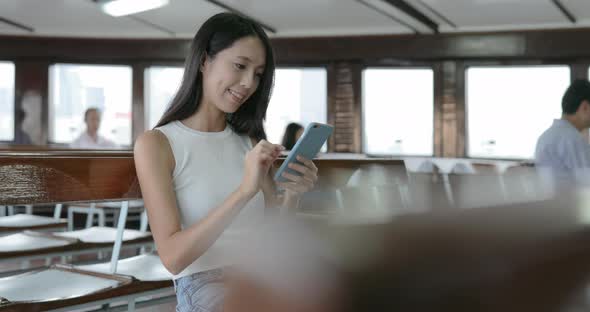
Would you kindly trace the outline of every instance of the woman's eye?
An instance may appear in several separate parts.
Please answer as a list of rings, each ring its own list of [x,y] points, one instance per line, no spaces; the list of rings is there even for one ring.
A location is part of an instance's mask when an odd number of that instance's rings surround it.
[[[256,73],[256,78],[260,80],[261,78],[262,80],[263,74],[263,73]]]
[[[242,64],[238,63],[234,63],[234,67],[237,69],[241,70],[245,69],[246,66]]]

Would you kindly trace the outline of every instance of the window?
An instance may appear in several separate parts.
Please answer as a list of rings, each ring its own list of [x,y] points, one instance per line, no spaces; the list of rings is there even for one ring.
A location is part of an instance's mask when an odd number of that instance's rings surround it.
[[[387,155],[420,155],[431,156],[433,152],[433,120],[434,98],[434,85],[433,70],[424,68],[401,68],[397,69],[385,68],[368,68],[363,71],[362,77],[363,85],[363,149],[366,154]]]
[[[14,64],[9,62],[0,62],[0,141],[10,141],[14,140],[14,92],[15,70]]]
[[[570,70],[568,66],[521,66],[517,67],[471,67],[466,70],[466,96],[468,157],[528,159],[533,158],[537,139],[552,123],[554,118],[561,118],[561,99],[570,82]]]
[[[162,116],[180,85],[182,77],[184,71],[182,67],[169,67],[154,66],[145,70],[145,83],[146,87],[145,91],[146,105],[145,109],[146,119],[146,129],[152,129],[157,123]]]
[[[272,95],[267,112],[265,128],[269,142],[280,144],[286,127],[291,122],[295,122],[300,123],[304,127],[311,122],[327,123],[327,74],[325,68],[284,68],[282,69],[276,69],[274,87]],[[326,151],[326,144],[321,150]]]
[[[102,112],[99,134],[113,141],[119,145],[131,145],[132,113],[131,115],[132,69],[128,66],[57,64],[50,66],[50,94],[49,125],[50,129],[49,138],[51,142],[60,143],[69,143],[76,139],[85,130],[84,113],[87,108],[96,107]]]

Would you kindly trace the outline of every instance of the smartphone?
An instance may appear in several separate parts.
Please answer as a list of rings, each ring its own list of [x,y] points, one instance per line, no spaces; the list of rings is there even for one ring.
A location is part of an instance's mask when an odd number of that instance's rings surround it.
[[[320,123],[310,123],[305,129],[303,133],[287,156],[285,160],[279,168],[274,177],[274,180],[278,182],[283,182],[290,181],[281,176],[284,171],[296,175],[301,175],[300,173],[288,167],[289,163],[296,163],[301,164],[296,158],[298,155],[310,160],[315,157],[327,140],[333,131],[333,126]]]

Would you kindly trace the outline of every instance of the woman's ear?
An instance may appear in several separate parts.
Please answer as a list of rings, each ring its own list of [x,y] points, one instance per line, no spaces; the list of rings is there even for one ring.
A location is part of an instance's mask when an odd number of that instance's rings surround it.
[[[206,70],[207,63],[209,63],[209,58],[207,54],[205,53],[202,57],[200,63],[200,71],[203,72]]]

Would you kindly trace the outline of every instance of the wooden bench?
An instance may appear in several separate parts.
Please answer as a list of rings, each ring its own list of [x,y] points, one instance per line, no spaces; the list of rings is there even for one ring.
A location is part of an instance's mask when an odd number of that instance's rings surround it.
[[[132,152],[110,151],[101,152],[93,151],[44,150],[40,151],[27,150],[25,151],[0,151],[0,177],[6,177],[0,180],[0,205],[13,205],[121,201],[142,199],[135,171]],[[99,275],[95,272],[60,266],[26,273],[18,278],[29,278],[36,275],[66,272],[85,277],[94,276],[103,280],[117,280],[117,286],[82,296],[52,300],[41,300],[37,302],[11,302],[4,298],[0,304],[0,311],[26,311],[67,310],[120,301],[128,302],[128,309],[133,310],[137,298],[172,290],[172,280],[158,281],[140,281],[131,277],[123,277],[116,274]],[[111,271],[116,271],[128,206],[124,204],[119,217],[119,226],[111,260]],[[0,279],[0,290],[4,286],[16,285],[15,276]]]
[[[16,151],[0,151],[0,175],[10,178],[0,181],[0,205],[49,204],[61,203],[108,202],[141,199],[139,187],[135,172],[132,153],[121,151],[104,151],[40,150],[36,151],[24,148]],[[170,289],[171,281],[139,281],[132,279],[129,283],[125,282],[116,287],[86,296],[61,300],[51,300],[40,302],[18,302],[12,303],[5,301],[0,306],[0,310],[9,310],[14,309],[31,311],[55,309],[68,309],[91,306],[108,302],[129,300],[129,310],[134,307],[136,298],[163,289]],[[354,171],[364,164],[377,163],[400,165],[401,161],[380,160],[320,159],[316,162],[322,173],[319,187],[337,187],[345,184]],[[76,274],[91,274],[79,269],[61,267],[57,270],[74,270]],[[74,244],[57,248],[73,252],[78,247]],[[119,255],[120,241],[114,246],[113,259]],[[119,220],[124,220],[127,211],[121,213]],[[34,256],[25,252],[18,256]]]
[[[279,275],[281,279],[294,278],[286,281],[263,275],[268,271],[237,267],[227,279],[229,287],[224,311],[283,311],[328,312],[361,311],[466,312],[477,311],[496,312],[539,311],[546,312],[569,311],[587,311],[590,307],[587,289],[590,279],[590,224],[587,219],[581,219],[587,208],[567,199],[472,209],[432,210],[427,212],[399,217],[385,224],[365,224],[350,226],[333,225],[322,228],[317,237],[331,249],[328,257],[324,248],[315,253],[307,251],[304,258],[296,258],[302,247],[288,256],[296,263],[306,262],[293,268],[291,262],[285,261],[271,267],[273,272],[289,272]],[[258,255],[260,263],[273,263],[269,257],[280,253],[284,260],[285,248],[278,244]],[[329,284],[319,292],[310,291],[314,285]],[[267,233],[266,237],[282,237],[280,231]],[[302,277],[309,277],[310,283],[301,283]]]
[[[391,245],[392,249],[381,258],[379,267],[366,267],[357,272],[343,273],[343,287],[349,288],[351,297],[347,299],[351,306],[362,306],[370,303],[370,293],[362,290],[363,285],[375,290],[375,294],[386,296],[387,287],[380,283],[392,282],[396,289],[403,289],[405,279],[396,280],[392,277],[414,272],[417,279],[414,286],[420,287],[420,280],[429,281],[429,271],[434,276],[445,268],[435,264],[437,258],[452,262],[453,257],[447,259],[440,246],[455,247],[453,256],[482,257],[478,252],[478,244],[493,249],[501,245],[485,245],[491,242],[501,242],[505,239],[511,240],[509,235],[500,235],[487,242],[486,235],[475,236],[474,229],[491,229],[482,234],[494,235],[490,225],[503,226],[502,219],[492,218],[495,212],[482,208],[467,215],[458,210],[447,211],[458,215],[441,218],[438,212],[433,209],[418,215],[403,216],[385,224],[335,228],[331,230],[339,234],[334,236],[362,246],[371,246],[371,242],[363,241],[369,236],[354,233],[372,232],[385,238],[386,246]],[[129,152],[43,151],[0,151],[0,175],[10,179],[0,179],[0,205],[72,203],[98,201],[123,201],[141,198],[133,162],[133,155]],[[525,250],[510,249],[507,266],[514,272],[526,272],[528,262],[540,267],[541,272],[554,269],[564,274],[579,287],[589,270],[587,266],[556,268],[551,260],[579,264],[578,257],[590,261],[590,246],[585,225],[573,221],[572,216],[580,212],[575,206],[564,210],[548,209],[548,214],[539,219],[539,209],[519,207],[507,207],[503,212],[520,210],[518,223],[511,223],[510,233],[517,235],[519,225],[535,230],[526,239],[538,237],[538,242],[545,243],[556,253],[543,257],[545,249],[537,244]],[[119,301],[127,301],[129,311],[135,308],[137,298],[155,294],[172,287],[171,281],[140,281],[134,278],[111,274],[106,274],[70,267],[54,267],[53,271],[63,271],[110,280],[116,280],[116,286],[84,296],[65,299],[34,302],[12,302],[1,300],[0,311],[18,311],[65,310],[88,307]],[[402,160],[388,159],[350,159],[320,158],[315,161],[321,171],[317,189],[331,189],[345,186],[356,171],[365,166],[379,165],[405,168]],[[563,227],[553,229],[547,234],[541,228],[533,229],[561,216]],[[420,247],[406,254],[397,252],[396,246],[405,243]],[[479,266],[476,260],[472,272],[484,274],[488,268],[483,261]],[[428,299],[429,292],[422,293],[409,290],[402,293]],[[362,285],[362,275],[384,277]],[[509,276],[526,287],[538,286],[519,279],[518,274]],[[484,292],[487,284],[477,284],[481,280],[476,279],[465,287],[474,285]],[[433,255],[427,264],[412,261],[429,255]],[[459,226],[461,237],[450,235],[454,225]],[[454,297],[448,297],[442,291],[439,297],[452,302]],[[121,212],[119,220],[126,220],[126,206]],[[116,273],[117,261],[115,256],[110,268]],[[113,256],[118,255],[119,243],[114,246]],[[573,288],[568,285],[561,290],[571,292]],[[469,292],[468,298],[476,298],[477,293]],[[564,293],[560,292],[553,297],[563,298]],[[401,299],[396,306],[403,307],[405,303]],[[460,266],[453,272],[463,273]],[[515,237],[515,245],[522,241]],[[452,275],[447,277],[452,281],[456,278]],[[436,252],[431,254],[430,248],[435,248]],[[0,280],[0,285],[10,280]],[[426,300],[425,306],[433,302]],[[474,242],[469,242],[472,237],[476,238]],[[450,292],[454,296],[461,293]],[[460,244],[467,244],[465,249]],[[456,220],[457,224],[448,221]]]

